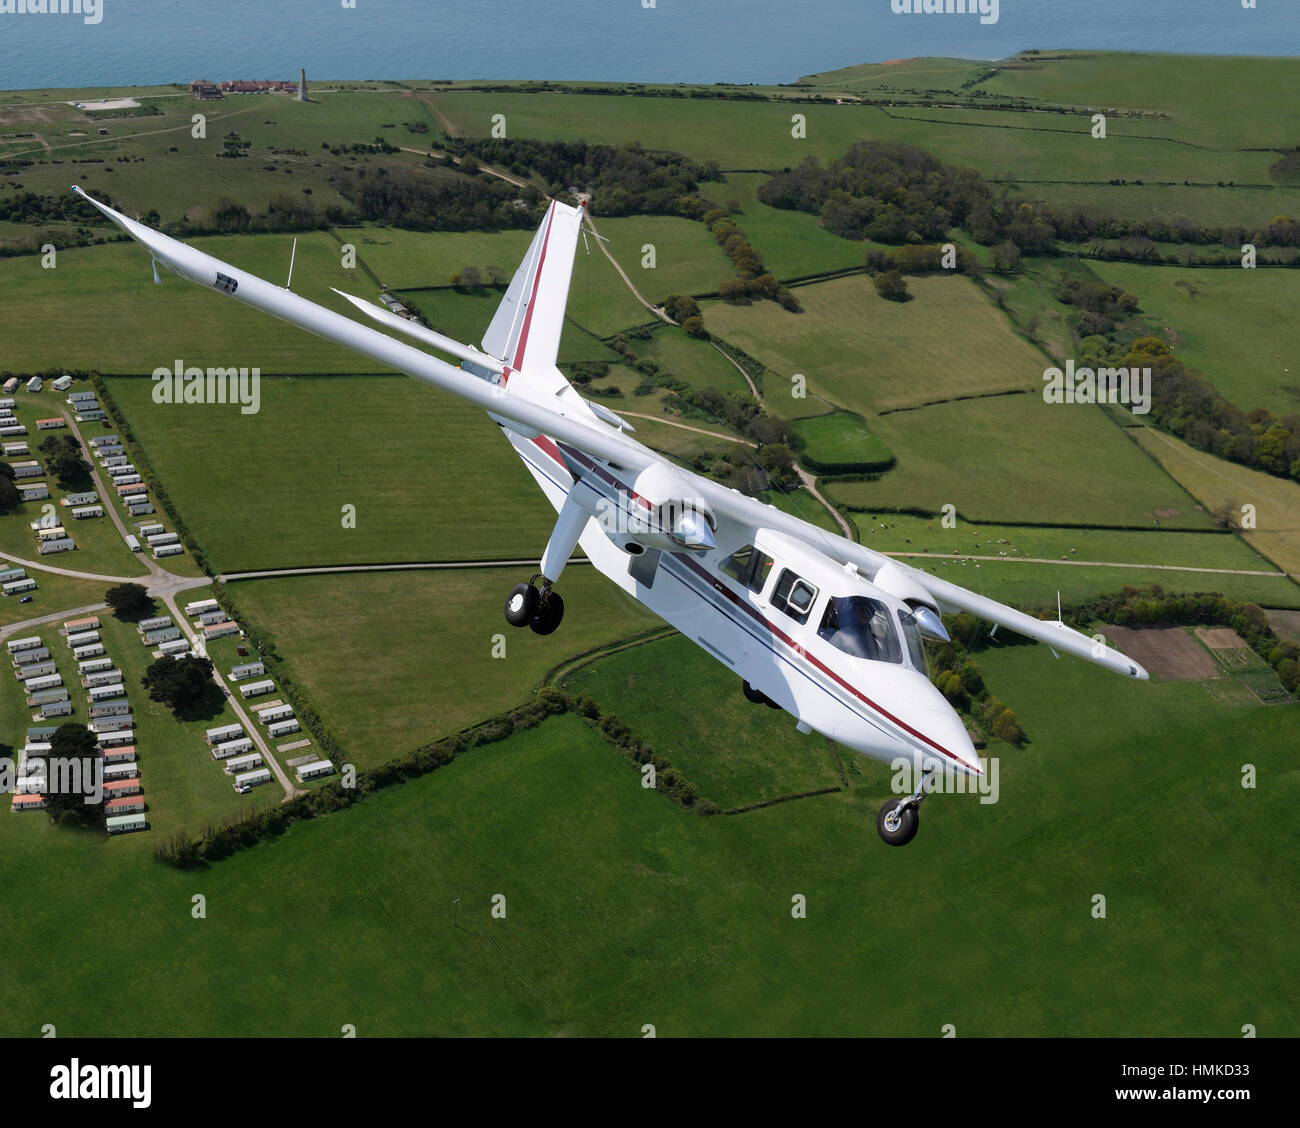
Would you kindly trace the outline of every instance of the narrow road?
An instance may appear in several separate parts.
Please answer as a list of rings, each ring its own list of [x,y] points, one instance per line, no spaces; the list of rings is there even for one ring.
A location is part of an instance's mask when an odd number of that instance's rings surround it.
[[[8,625],[0,628],[0,642],[12,635],[53,622],[61,622],[78,615],[84,615],[106,609],[108,605],[102,602],[50,613]]]
[[[627,418],[634,418],[657,422],[669,426],[730,442],[754,447],[758,446],[754,442],[734,435],[704,429],[665,417],[636,412],[622,411],[619,414]]]
[[[255,743],[262,755],[265,765],[270,767],[284,791],[286,801],[304,792],[293,784],[252,721],[236,691],[229,687],[214,664],[212,672],[212,677],[240,721],[246,733]],[[207,655],[203,640],[196,636],[187,617],[183,615],[175,601],[173,593],[166,593],[162,597],[175,622],[189,638],[192,652],[199,655]]]

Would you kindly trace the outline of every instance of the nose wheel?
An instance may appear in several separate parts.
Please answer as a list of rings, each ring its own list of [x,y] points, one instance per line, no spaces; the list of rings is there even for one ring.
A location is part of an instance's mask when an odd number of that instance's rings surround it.
[[[877,829],[881,839],[889,846],[903,846],[912,841],[919,829],[919,806],[926,796],[925,785],[931,773],[927,770],[916,790],[911,795],[899,800],[892,800],[883,805],[877,817]]]
[[[505,617],[510,625],[521,628],[527,626],[540,635],[548,635],[557,629],[563,617],[564,603],[559,594],[552,589],[549,583],[544,581],[541,590],[532,582],[517,585],[508,595],[505,606]]]

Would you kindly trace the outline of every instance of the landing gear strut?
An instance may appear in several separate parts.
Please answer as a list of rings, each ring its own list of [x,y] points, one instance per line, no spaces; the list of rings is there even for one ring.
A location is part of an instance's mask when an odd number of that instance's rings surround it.
[[[554,591],[550,581],[543,579],[540,590],[535,583],[537,576],[531,582],[517,585],[510,593],[505,604],[505,617],[512,626],[519,627],[529,626],[538,635],[548,635],[557,629],[563,617],[564,604],[560,595]]]
[[[891,800],[881,807],[877,820],[877,830],[884,843],[893,846],[904,846],[914,838],[919,828],[919,806],[926,796],[925,787],[932,770],[925,772],[915,791],[909,796],[900,800]]]

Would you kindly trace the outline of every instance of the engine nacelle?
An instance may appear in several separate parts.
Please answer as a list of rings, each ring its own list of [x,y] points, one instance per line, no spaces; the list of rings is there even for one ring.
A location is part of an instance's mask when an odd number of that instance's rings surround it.
[[[608,505],[597,516],[608,535],[626,548],[629,543],[669,551],[707,551],[715,548],[716,517],[705,499],[692,497],[688,480],[663,464],[655,464],[641,471],[632,486],[635,496],[625,497],[621,506]]]

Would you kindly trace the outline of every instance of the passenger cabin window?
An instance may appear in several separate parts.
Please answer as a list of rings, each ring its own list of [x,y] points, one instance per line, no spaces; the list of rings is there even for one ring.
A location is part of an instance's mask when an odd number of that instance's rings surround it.
[[[880,601],[862,596],[831,597],[818,632],[820,636],[847,654],[870,660],[902,664],[902,649],[893,620],[887,607]]]
[[[779,577],[771,599],[772,605],[801,624],[806,623],[818,592],[817,588],[788,569],[784,569]]]
[[[928,674],[927,660],[919,625],[914,615],[906,611],[899,611],[899,618],[911,663],[914,668],[924,674]]]
[[[722,572],[755,592],[761,592],[765,586],[773,562],[771,558],[760,552],[752,544],[737,551],[727,558],[720,566]]]

